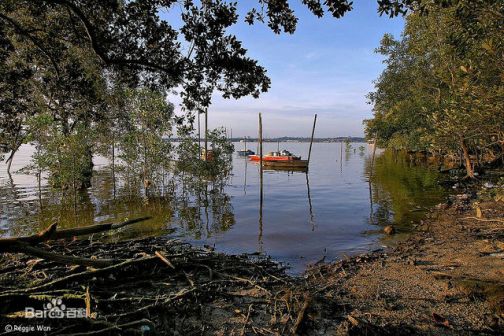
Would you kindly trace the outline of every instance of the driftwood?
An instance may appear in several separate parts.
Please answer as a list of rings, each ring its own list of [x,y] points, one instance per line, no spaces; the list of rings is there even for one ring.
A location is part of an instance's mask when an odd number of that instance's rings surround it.
[[[192,247],[171,237],[163,236],[128,241],[112,242],[78,240],[69,245],[61,242],[39,247],[56,254],[68,254],[101,260],[115,260],[119,263],[104,267],[75,268],[55,266],[54,262],[42,260],[33,265],[29,263],[30,257],[23,254],[5,255],[0,265],[0,271],[9,270],[0,280],[0,324],[29,323],[38,322],[25,319],[25,306],[43,310],[43,304],[60,297],[66,307],[81,309],[89,318],[72,320],[56,319],[45,320],[55,334],[78,335],[139,335],[146,332],[150,334],[169,335],[176,331],[183,335],[204,334],[248,335],[253,334],[289,334],[292,329],[299,331],[310,318],[307,307],[303,307],[306,291],[292,290],[298,283],[284,273],[283,269],[266,257],[254,255],[252,261],[246,256],[230,256]]]
[[[105,267],[114,265],[125,260],[103,259],[97,259],[85,258],[74,256],[65,255],[47,251],[43,249],[33,246],[50,240],[70,238],[77,236],[87,235],[121,228],[125,226],[140,222],[148,219],[151,217],[142,217],[129,220],[119,223],[107,223],[88,226],[80,228],[57,230],[57,223],[53,223],[49,227],[35,235],[22,237],[6,238],[0,239],[0,253],[22,253],[48,260],[58,263],[65,264],[79,265],[95,267]]]
[[[36,234],[31,236],[8,238],[0,239],[0,252],[4,252],[11,244],[17,244],[18,242],[22,242],[34,245],[45,241],[69,238],[76,236],[87,235],[121,228],[125,226],[133,224],[150,219],[150,217],[142,217],[129,220],[119,223],[107,223],[88,226],[80,228],[57,230],[57,223],[54,223],[44,230]]]
[[[154,256],[132,259],[124,261],[118,264],[103,268],[97,269],[91,269],[83,272],[71,274],[67,276],[62,277],[41,285],[28,288],[7,291],[0,295],[0,297],[5,295],[9,295],[15,293],[28,293],[40,290],[45,290],[73,282],[77,282],[85,280],[123,268],[134,265],[151,261],[159,258]]]
[[[47,251],[43,249],[33,246],[23,242],[17,242],[17,243],[10,245],[8,251],[11,252],[16,252],[23,253],[40,258],[63,264],[78,265],[96,267],[103,267],[110,266],[117,263],[122,260],[106,259],[101,259],[81,258],[83,257],[64,255]]]

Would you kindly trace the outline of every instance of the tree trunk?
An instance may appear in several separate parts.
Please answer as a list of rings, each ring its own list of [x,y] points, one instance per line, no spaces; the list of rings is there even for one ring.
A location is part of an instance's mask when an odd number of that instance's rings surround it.
[[[468,178],[474,178],[474,171],[471,162],[467,145],[466,141],[461,136],[460,141],[460,142],[463,153],[465,164],[467,175]]]
[[[7,167],[7,172],[10,173],[10,171],[13,159],[16,153],[19,149],[21,145],[22,144],[17,144],[15,148],[13,148],[7,160],[6,159]]]
[[[93,171],[94,164],[93,161],[93,152],[92,148],[90,144],[87,144],[86,149],[86,161],[84,169],[82,173],[82,183],[81,188],[86,188],[91,186],[91,182]]]

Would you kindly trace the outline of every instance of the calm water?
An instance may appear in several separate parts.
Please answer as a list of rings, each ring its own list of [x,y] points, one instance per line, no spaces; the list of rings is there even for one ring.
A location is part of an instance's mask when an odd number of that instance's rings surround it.
[[[267,253],[277,260],[290,264],[293,273],[301,272],[306,264],[319,260],[325,256],[327,260],[362,252],[393,243],[396,238],[385,237],[379,232],[386,224],[396,224],[401,234],[409,231],[414,223],[421,219],[426,209],[442,200],[445,191],[437,185],[438,177],[435,172],[425,167],[412,164],[403,157],[378,151],[370,181],[372,147],[365,144],[353,144],[349,151],[341,150],[340,143],[314,143],[309,173],[264,171],[264,201],[261,208],[258,165],[233,155],[233,174],[224,184],[208,183],[196,192],[188,185],[173,182],[167,177],[166,186],[154,197],[146,199],[120,181],[116,182],[115,192],[107,161],[97,157],[92,188],[77,195],[70,193],[65,194],[52,190],[42,181],[40,188],[35,177],[15,173],[8,177],[4,163],[0,163],[0,235],[13,236],[33,233],[56,221],[62,227],[83,226],[101,222],[116,221],[150,214],[152,219],[107,235],[107,239],[119,239],[168,234],[183,238],[195,244],[215,246],[216,250],[230,253],[257,252]],[[33,149],[26,145],[16,156],[12,169],[16,171],[28,163]],[[309,143],[281,143],[280,147],[307,158]],[[277,143],[264,143],[265,152],[277,149]],[[242,149],[243,144],[235,143],[236,149]],[[256,145],[252,143],[248,147],[255,150]]]

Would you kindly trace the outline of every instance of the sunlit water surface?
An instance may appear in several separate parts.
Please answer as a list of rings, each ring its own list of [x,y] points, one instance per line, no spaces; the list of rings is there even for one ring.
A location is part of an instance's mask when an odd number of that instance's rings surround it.
[[[35,177],[18,173],[7,175],[5,164],[0,162],[0,235],[15,236],[34,233],[54,222],[58,222],[60,227],[75,227],[148,215],[153,219],[105,235],[107,239],[125,239],[167,234],[184,239],[194,244],[215,246],[215,250],[233,254],[261,252],[289,265],[293,273],[302,272],[306,265],[325,258],[326,262],[347,255],[356,254],[392,244],[424,216],[426,209],[442,200],[445,192],[437,183],[438,176],[435,171],[412,163],[403,156],[377,151],[375,163],[371,164],[372,146],[353,143],[350,151],[339,143],[314,143],[309,173],[293,172],[265,171],[263,181],[263,204],[260,206],[260,182],[258,165],[234,154],[232,175],[222,189],[210,184],[197,195],[191,194],[179,185],[164,189],[155,197],[146,199],[119,181],[113,186],[110,167],[104,158],[95,158],[95,171],[92,187],[76,195],[70,191],[65,194],[50,189],[42,178],[40,189]],[[276,150],[277,146],[307,158],[309,143],[264,143],[264,151]],[[23,145],[12,166],[14,172],[28,164],[33,151],[32,147]],[[389,224],[395,224],[399,232],[395,238],[385,237],[381,234],[382,227]],[[243,144],[235,143],[236,150],[243,149]],[[249,148],[255,150],[257,144],[249,143]]]

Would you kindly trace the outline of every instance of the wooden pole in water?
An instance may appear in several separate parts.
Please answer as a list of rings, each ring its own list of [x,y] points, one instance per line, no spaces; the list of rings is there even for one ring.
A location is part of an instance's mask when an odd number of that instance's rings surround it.
[[[259,113],[259,132],[258,136],[259,146],[260,166],[260,171],[261,185],[262,187],[262,183],[263,161],[263,150],[262,127],[262,115],[263,114]]]
[[[197,114],[198,112],[198,152],[201,159],[201,135],[200,118],[200,113],[198,110]]]
[[[208,155],[208,141],[207,137],[208,133],[208,109],[206,109],[205,112],[205,136],[204,141],[205,149],[204,160],[207,161]]]
[[[310,144],[308,158],[308,166],[310,161],[311,155],[312,146],[313,142],[315,129],[316,126],[317,114],[315,114],[314,119],[312,131]]]

